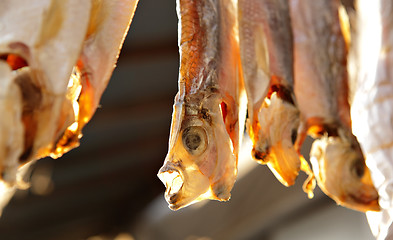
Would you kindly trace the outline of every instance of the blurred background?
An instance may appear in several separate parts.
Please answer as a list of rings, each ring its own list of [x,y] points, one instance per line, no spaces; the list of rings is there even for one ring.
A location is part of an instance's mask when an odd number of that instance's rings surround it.
[[[177,31],[177,20],[174,0],[141,0],[138,7],[116,69],[94,117],[84,130],[80,147],[71,151],[58,160],[42,159],[33,166],[28,175],[32,186],[29,190],[18,191],[4,211],[0,221],[0,240],[15,239],[66,240],[81,239],[95,240],[166,239],[203,240],[214,239],[262,239],[273,240],[296,239],[373,239],[364,214],[338,206],[316,188],[314,199],[309,200],[301,188],[305,175],[301,174],[295,186],[287,188],[278,182],[267,167],[252,162],[246,148],[240,162],[239,178],[233,188],[231,201],[223,203],[213,201],[203,202],[175,212],[169,210],[163,196],[165,188],[156,175],[165,157],[167,150],[173,100],[177,90],[178,64]],[[310,146],[309,140],[304,149],[306,154]]]

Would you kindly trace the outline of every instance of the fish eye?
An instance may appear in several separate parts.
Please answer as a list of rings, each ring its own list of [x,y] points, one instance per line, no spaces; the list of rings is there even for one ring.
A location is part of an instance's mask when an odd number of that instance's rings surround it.
[[[203,153],[206,150],[207,146],[207,136],[205,131],[202,127],[196,126],[190,126],[192,127],[187,127],[183,132],[182,137],[183,145],[188,152],[193,155],[199,155]]]
[[[292,129],[291,136],[292,144],[295,144],[297,137],[297,129]]]
[[[362,178],[365,173],[365,165],[362,159],[356,159],[352,162],[351,169],[352,173],[355,177],[360,178]]]

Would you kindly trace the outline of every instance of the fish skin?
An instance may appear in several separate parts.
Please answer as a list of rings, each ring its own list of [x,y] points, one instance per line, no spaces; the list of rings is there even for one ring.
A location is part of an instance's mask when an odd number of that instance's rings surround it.
[[[126,36],[132,21],[139,0],[102,0],[100,1],[92,1],[92,7],[90,11],[90,17],[85,39],[82,45],[82,50],[75,66],[80,72],[81,77],[80,80],[82,87],[80,94],[78,98],[79,108],[77,119],[78,126],[77,130],[72,132],[67,129],[63,134],[60,141],[56,143],[50,156],[56,158],[76,147],[79,146],[79,140],[82,136],[82,128],[90,121],[99,105],[101,97],[108,84],[117,61]]]
[[[286,186],[293,185],[301,168],[311,176],[312,172],[303,157],[299,158],[300,153],[294,146],[299,125],[299,114],[294,93],[293,64],[293,44],[291,22],[289,12],[289,5],[287,0],[238,0],[240,43],[245,85],[248,98],[248,110],[249,116],[248,131],[254,145],[252,153],[255,160],[262,164],[267,164],[280,182]],[[305,190],[311,198],[313,188],[310,184]]]
[[[334,0],[330,2],[322,0],[313,1],[311,4],[296,0],[291,0],[291,14],[293,26],[295,49],[295,69],[296,78],[295,91],[301,113],[308,122],[308,128],[315,124],[320,120],[327,124],[332,124],[339,122],[350,128],[350,121],[346,64],[347,49],[345,41],[342,34],[337,11],[339,5],[339,1]],[[313,14],[314,11],[320,11],[323,15]],[[332,37],[322,37],[327,35],[327,30]],[[317,130],[310,134],[318,135]],[[309,79],[315,79],[313,82]],[[318,97],[322,95],[327,97]]]
[[[248,101],[248,114],[251,122],[249,124],[251,141],[255,142],[257,135],[253,133],[258,131],[259,127],[258,124],[257,113],[267,94],[270,82],[268,59],[267,42],[262,24],[258,24],[261,20],[262,6],[253,0],[251,1],[238,0],[239,22],[239,39],[244,78]]]
[[[166,185],[165,197],[171,209],[176,210],[205,199],[212,199],[224,201],[228,200],[237,175],[237,160],[239,149],[240,135],[242,122],[239,117],[241,110],[241,100],[244,93],[241,76],[240,56],[238,44],[237,17],[234,4],[231,0],[177,0],[177,8],[179,23],[179,43],[180,53],[179,90],[175,98],[168,152],[163,165],[158,174],[159,179]]]
[[[313,143],[310,156],[317,183],[323,191],[340,205],[360,211],[375,211],[379,210],[378,199],[378,194],[375,189],[358,142],[351,129],[350,108],[348,100],[347,43],[340,23],[339,10],[340,4],[338,0],[331,1],[320,0],[307,2],[296,0],[290,0],[291,16],[294,36],[295,82],[295,92],[302,117],[304,130],[303,134],[307,133],[317,139]]]

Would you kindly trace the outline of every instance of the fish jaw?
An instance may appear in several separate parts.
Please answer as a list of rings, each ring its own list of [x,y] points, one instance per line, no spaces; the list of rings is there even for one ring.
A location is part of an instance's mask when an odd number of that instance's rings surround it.
[[[253,152],[253,156],[255,160],[262,164],[267,164],[279,181],[286,186],[290,186],[294,184],[301,166],[299,156],[294,147],[294,144],[296,140],[297,130],[299,126],[299,112],[295,106],[283,100],[277,96],[276,91],[271,95],[270,99],[266,98],[265,101],[258,114],[259,122],[261,126],[260,130],[258,132],[257,142],[254,143]]]
[[[379,197],[372,181],[370,172],[366,165],[359,145],[354,136],[345,133],[339,129],[339,136],[335,136],[331,137],[325,136],[320,139],[314,141],[310,154],[311,161],[317,182],[319,186],[325,194],[335,200],[337,204],[362,212],[371,211],[379,211],[380,209],[378,202]]]
[[[165,197],[171,209],[176,210],[206,199],[225,201],[229,200],[230,196],[230,192],[235,182],[237,171],[237,158],[234,152],[232,142],[226,128],[220,108],[220,101],[212,101],[210,111],[205,112],[203,117],[199,115],[187,115],[187,107],[183,104],[175,104],[169,148],[168,153],[163,166],[159,171],[158,176],[166,187]]]
[[[204,199],[199,199],[204,195],[211,195],[209,186],[210,186],[208,177],[204,176],[193,164],[191,167],[185,167],[183,162],[180,160],[176,162],[174,159],[168,159],[163,167],[159,171],[158,178],[163,182],[166,187],[165,198],[169,205],[169,208],[173,210],[177,210],[192,204],[193,203]]]

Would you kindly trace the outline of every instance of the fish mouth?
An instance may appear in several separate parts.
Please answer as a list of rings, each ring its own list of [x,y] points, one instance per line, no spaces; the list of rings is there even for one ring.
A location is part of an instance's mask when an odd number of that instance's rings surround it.
[[[179,202],[179,198],[181,198],[181,191],[184,184],[184,182],[181,173],[177,170],[168,166],[169,164],[168,165],[164,165],[159,171],[157,175],[158,177],[165,186],[166,188],[165,194],[165,198],[169,205],[169,208],[173,210],[177,210],[179,207],[177,203]]]
[[[206,199],[213,199],[212,191],[210,186],[210,182],[209,178],[204,175],[197,169],[192,165],[186,166],[180,161],[174,162],[166,161],[166,163],[162,166],[157,175],[160,180],[162,181],[166,188],[165,194],[165,198],[169,205],[170,209],[175,211],[190,205],[196,202]]]
[[[372,211],[379,211],[381,210],[379,204],[379,198],[369,194],[353,194],[351,193],[347,196],[349,196],[351,200],[348,204],[344,203],[341,205],[361,212]]]
[[[263,164],[267,164],[269,161],[269,147],[266,148],[266,150],[259,150],[255,147],[253,147],[252,152],[251,151],[252,156],[258,163]]]
[[[165,198],[171,210],[175,211],[179,209],[187,206],[191,204],[198,196],[191,196],[190,192],[187,192],[187,188],[185,186],[185,179],[187,182],[187,176],[184,176],[185,170],[182,170],[182,166],[181,162],[176,163],[170,162],[166,162],[159,171],[157,175],[166,188],[165,194]]]
[[[259,163],[268,166],[275,176],[284,186],[288,187],[294,184],[298,175],[300,170],[304,171],[308,175],[308,179],[304,182],[303,187],[303,191],[307,194],[310,199],[314,196],[313,192],[315,187],[314,175],[307,162],[293,147],[292,145],[282,146],[282,142],[278,142],[275,146],[267,147],[267,150],[259,151],[255,146],[252,150],[252,155],[255,160]]]
[[[278,142],[275,146],[271,146],[267,164],[269,168],[275,176],[283,185],[287,187],[292,186],[295,182],[300,170],[300,161],[299,157],[297,153],[294,149],[283,146],[282,142]]]
[[[286,141],[277,141],[274,145],[264,144],[258,144],[252,148],[252,157],[260,164],[268,166],[278,180],[285,186],[290,186],[294,184],[300,170],[300,159],[298,154],[291,144],[285,144]]]
[[[12,71],[15,71],[24,67],[28,66],[28,64],[27,60],[20,55],[19,54],[9,53],[3,53],[5,54],[0,54],[0,60],[4,61],[8,64]]]

